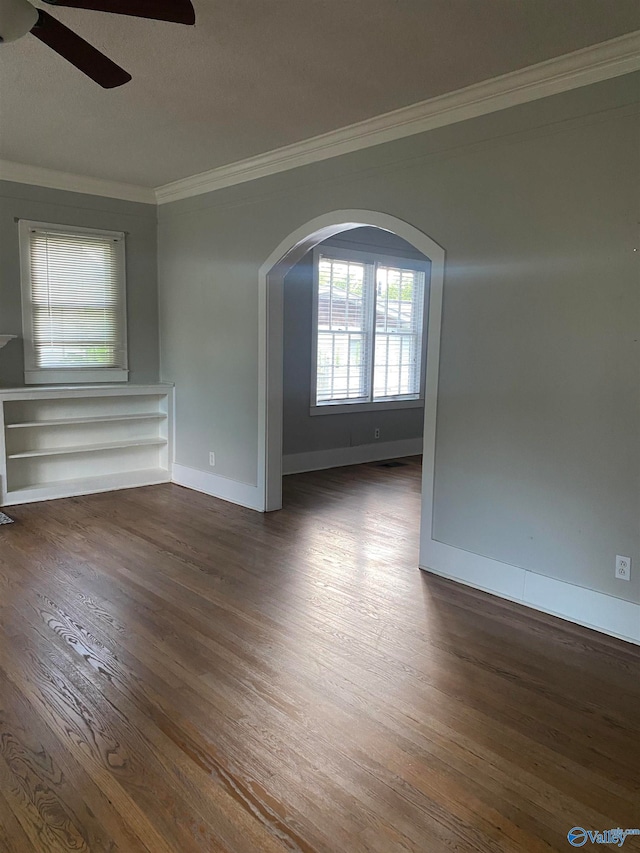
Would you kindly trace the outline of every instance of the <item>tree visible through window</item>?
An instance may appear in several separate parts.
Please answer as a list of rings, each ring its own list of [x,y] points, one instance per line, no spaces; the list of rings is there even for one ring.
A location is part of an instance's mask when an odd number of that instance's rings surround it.
[[[358,252],[346,253],[328,251],[316,254],[316,399],[316,405],[419,399],[421,387],[425,277],[425,264],[380,256],[365,256]]]

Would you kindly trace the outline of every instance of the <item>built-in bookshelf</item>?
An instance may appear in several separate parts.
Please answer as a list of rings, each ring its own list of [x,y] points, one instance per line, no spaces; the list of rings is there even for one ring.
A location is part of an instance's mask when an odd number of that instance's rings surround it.
[[[0,389],[0,499],[3,506],[171,481],[171,456],[173,387],[166,384],[154,385],[41,387]]]

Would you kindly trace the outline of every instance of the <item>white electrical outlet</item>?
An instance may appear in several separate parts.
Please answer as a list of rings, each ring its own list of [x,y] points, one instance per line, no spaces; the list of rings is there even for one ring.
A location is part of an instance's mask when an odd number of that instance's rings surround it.
[[[375,428],[374,431],[374,439],[378,440],[380,437],[380,430],[379,428]]]
[[[216,462],[215,461],[215,452],[210,452],[209,455],[209,464],[211,467],[215,467]]]
[[[626,556],[616,555],[615,570],[615,578],[627,581],[630,581],[631,558]]]

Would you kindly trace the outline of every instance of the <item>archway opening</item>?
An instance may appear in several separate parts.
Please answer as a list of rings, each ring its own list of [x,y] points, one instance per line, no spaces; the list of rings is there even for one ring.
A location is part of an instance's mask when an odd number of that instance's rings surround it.
[[[390,215],[367,210],[344,210],[326,214],[307,223],[283,240],[260,268],[260,348],[261,358],[259,384],[260,392],[259,457],[259,485],[263,491],[265,512],[280,509],[282,505],[283,447],[283,369],[284,281],[286,276],[304,256],[318,245],[339,235],[343,237],[356,229],[373,228],[396,235],[430,261],[430,285],[428,293],[428,322],[426,332],[426,356],[424,382],[423,473],[422,484],[422,518],[423,536],[431,537],[438,367],[445,251],[427,235],[406,222]]]

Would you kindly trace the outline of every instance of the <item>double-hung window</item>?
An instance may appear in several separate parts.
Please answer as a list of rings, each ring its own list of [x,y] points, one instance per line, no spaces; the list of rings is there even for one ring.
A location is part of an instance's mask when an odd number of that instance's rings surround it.
[[[326,413],[355,405],[362,409],[419,405],[423,394],[424,330],[425,295],[429,262],[323,246],[316,249],[314,255],[314,343],[311,412]]]
[[[20,237],[25,376],[26,384],[127,381],[127,363],[125,273],[125,237],[122,233],[20,220],[19,226]]]

